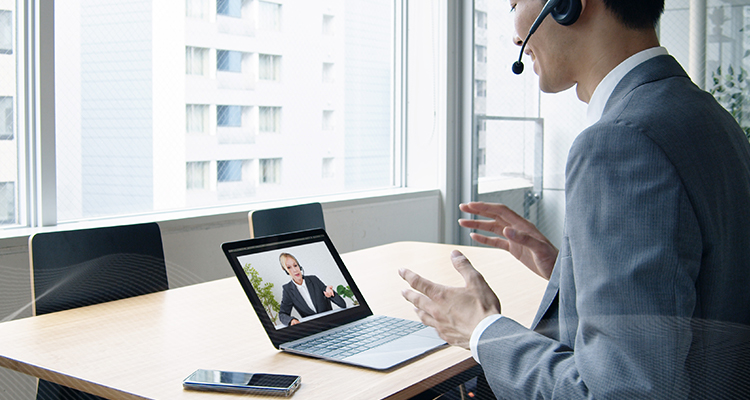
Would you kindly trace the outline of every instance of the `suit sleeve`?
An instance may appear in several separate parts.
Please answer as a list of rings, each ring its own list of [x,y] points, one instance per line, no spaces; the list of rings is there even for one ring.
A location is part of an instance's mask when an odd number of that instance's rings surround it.
[[[509,318],[502,318],[485,330],[479,341],[479,358],[492,389],[499,398],[553,398],[566,399],[589,398],[685,398],[689,389],[685,364],[691,341],[690,319],[696,304],[695,280],[700,268],[700,232],[691,206],[675,168],[658,146],[637,130],[622,124],[605,129],[593,127],[580,134],[570,151],[566,173],[566,236],[555,269],[560,268],[558,303],[559,319],[559,337],[551,338],[525,328]]]
[[[280,319],[283,324],[288,326],[293,318],[292,319],[291,312],[293,307],[293,303],[291,293],[289,293],[290,288],[286,285],[284,285],[282,291],[282,300],[280,305],[279,316]]]
[[[316,293],[316,297],[318,295],[325,301],[334,303],[342,308],[346,308],[346,304],[344,299],[334,290],[334,296],[330,298],[326,298],[323,294],[327,286],[316,276],[312,275],[308,278],[315,279],[315,284],[319,293]]]

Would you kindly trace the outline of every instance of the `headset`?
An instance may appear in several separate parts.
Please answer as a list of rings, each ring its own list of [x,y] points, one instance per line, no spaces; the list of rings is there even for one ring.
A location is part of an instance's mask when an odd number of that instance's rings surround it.
[[[524,70],[524,66],[521,60],[527,43],[529,39],[538,28],[546,16],[551,14],[555,21],[564,26],[569,26],[576,22],[580,15],[582,10],[582,5],[581,0],[548,0],[540,13],[531,26],[522,45],[518,61],[514,62],[512,66],[512,71],[517,75],[521,74]]]
[[[281,253],[279,256],[279,260],[282,269],[288,276],[289,274],[282,260],[282,258],[286,258],[290,257],[295,260],[303,275],[304,277],[304,270],[302,266],[299,263],[295,256],[292,255],[288,253]]]

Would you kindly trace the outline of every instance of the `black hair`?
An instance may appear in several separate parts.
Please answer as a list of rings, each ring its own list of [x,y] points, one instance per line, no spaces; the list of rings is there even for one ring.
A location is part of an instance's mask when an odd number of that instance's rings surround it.
[[[664,10],[664,0],[602,0],[606,7],[608,9],[616,15],[618,19],[628,27],[634,29],[655,28]]]

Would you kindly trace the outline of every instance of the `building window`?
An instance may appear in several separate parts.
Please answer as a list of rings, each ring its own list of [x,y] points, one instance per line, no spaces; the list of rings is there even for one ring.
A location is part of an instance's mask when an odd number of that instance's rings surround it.
[[[264,80],[280,81],[281,60],[281,56],[276,55],[260,54],[259,57],[259,79]]]
[[[237,18],[241,18],[242,0],[216,0],[217,10],[217,14]]]
[[[191,75],[207,75],[208,69],[208,49],[188,46],[186,49],[186,74]]]
[[[220,71],[233,72],[238,73],[242,72],[242,52],[235,51],[221,50],[217,50],[217,70]]]
[[[487,89],[486,91],[487,82],[484,80],[475,80],[475,87],[476,97],[487,97]]]
[[[259,131],[267,133],[280,133],[281,117],[281,107],[268,107],[261,106],[259,109]]]
[[[219,105],[217,108],[217,125],[221,127],[242,127],[242,106]]]
[[[481,11],[475,10],[475,27],[481,29],[487,29],[487,13]]]
[[[334,178],[335,176],[334,162],[334,158],[329,157],[327,158],[323,158],[322,161],[322,177],[323,179],[327,179]]]
[[[11,224],[16,222],[15,201],[15,182],[0,182],[0,224]]]
[[[13,110],[13,98],[6,96],[0,96],[0,140],[12,140],[14,137]]]
[[[13,30],[12,11],[6,10],[0,10],[0,54],[12,54],[13,45],[13,41],[12,36]]]
[[[274,2],[260,1],[259,4],[259,26],[261,30],[280,31],[281,29],[281,4],[275,3]]]
[[[217,161],[217,182],[238,182],[242,181],[242,172],[243,160],[223,160],[221,161]]]
[[[330,110],[324,110],[323,112],[322,125],[322,130],[325,131],[333,131],[335,127],[334,120],[334,111]]]
[[[323,15],[322,29],[322,33],[325,35],[334,35],[335,30],[334,29],[334,16],[330,15]]]
[[[322,74],[322,81],[325,83],[333,83],[334,81],[334,64],[332,63],[323,63]]]
[[[186,107],[186,130],[190,133],[204,133],[208,132],[208,117],[209,105],[200,105],[188,104]]]
[[[485,46],[477,45],[475,46],[476,58],[476,62],[481,63],[486,63],[487,61],[487,47]]]
[[[260,159],[260,182],[266,184],[277,184],[281,182],[281,158],[274,158],[272,159]]]
[[[209,188],[209,161],[202,161],[200,162],[186,162],[186,186],[188,190],[205,190]]]
[[[54,214],[58,223],[176,210],[197,206],[224,206],[229,195],[246,202],[284,200],[296,193],[333,194],[401,186],[401,180],[390,171],[403,160],[393,149],[393,143],[400,143],[401,125],[390,122],[403,110],[390,107],[403,86],[390,83],[399,80],[403,65],[392,61],[403,25],[396,21],[391,0],[367,0],[367,12],[347,6],[349,2],[322,0],[179,0],[155,15],[155,7],[143,7],[142,1],[116,1],[117,7],[103,7],[98,0],[76,1],[72,9],[59,0],[53,30],[29,31],[29,43],[55,39],[54,69],[45,69],[42,73],[54,73],[54,108],[38,109],[32,101],[26,111],[16,93],[22,91],[23,76],[17,77],[16,56],[23,52],[24,12],[11,8],[26,1],[0,0],[0,47],[13,51],[0,57],[0,83],[0,182],[14,182],[15,224],[40,220],[38,213]],[[26,196],[25,182],[40,179],[22,156],[28,151],[39,150],[16,145],[26,143],[21,110],[55,121],[56,131],[44,131],[43,140],[54,138],[56,190],[44,191],[42,200]],[[282,182],[295,190],[273,185],[259,191],[259,157],[284,159]],[[243,159],[242,182],[217,183],[217,160]],[[217,71],[217,50],[234,50],[242,53],[241,73]],[[322,157],[335,158],[337,184],[319,188]],[[178,36],[168,40],[173,51],[158,51],[158,35],[175,30],[169,21],[182,21]],[[322,110],[336,110],[335,131],[321,133]],[[335,85],[321,84],[323,61],[334,63]],[[283,145],[317,133],[325,137],[300,147]],[[237,59],[230,55],[220,68],[237,70]],[[335,28],[335,36],[322,35],[322,21]],[[261,78],[258,53],[266,53],[264,73]],[[175,128],[182,144],[176,147],[170,138]],[[307,175],[312,170],[312,178],[303,182],[287,178]],[[312,155],[311,163],[288,161]],[[173,185],[161,184],[153,177],[166,177]],[[317,37],[324,42],[311,47],[309,39]],[[37,201],[45,207],[34,207],[30,202]],[[207,189],[185,192],[187,187]],[[281,31],[263,31],[260,26]],[[368,95],[358,96],[364,87]]]
[[[208,5],[208,0],[186,0],[186,16],[189,17],[201,19],[205,19],[207,17]]]

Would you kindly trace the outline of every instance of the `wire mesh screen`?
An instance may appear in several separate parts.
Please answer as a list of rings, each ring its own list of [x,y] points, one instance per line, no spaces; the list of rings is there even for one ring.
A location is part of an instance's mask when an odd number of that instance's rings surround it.
[[[564,177],[567,154],[574,139],[585,126],[586,104],[578,100],[574,90],[556,94],[545,94],[538,91],[537,77],[531,70],[529,57],[523,57],[528,67],[521,76],[510,73],[510,66],[518,57],[520,48],[512,43],[514,25],[509,3],[475,0],[474,5],[474,120],[478,125],[475,137],[474,172],[478,187],[476,199],[506,202],[519,214],[523,213],[524,197],[517,194],[517,190],[504,190],[498,181],[510,182],[510,176],[519,177],[521,183],[528,160],[524,152],[523,134],[515,135],[527,124],[519,122],[505,122],[494,128],[487,117],[538,118],[544,121],[543,164],[541,197],[531,209],[532,222],[556,245],[561,239],[565,204]],[[750,139],[750,85],[747,80],[750,69],[750,0],[666,0],[664,13],[658,27],[660,42],[680,63],[696,84],[713,95],[738,121]],[[526,32],[518,32],[522,39]]]

